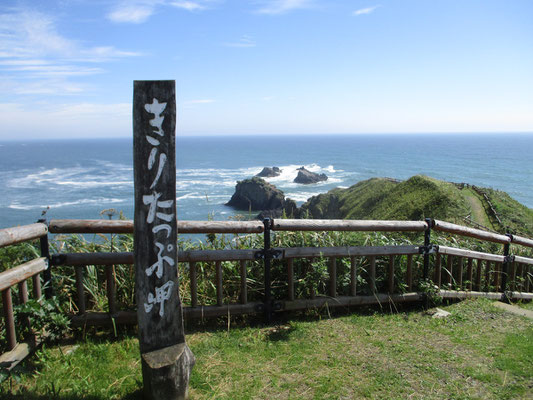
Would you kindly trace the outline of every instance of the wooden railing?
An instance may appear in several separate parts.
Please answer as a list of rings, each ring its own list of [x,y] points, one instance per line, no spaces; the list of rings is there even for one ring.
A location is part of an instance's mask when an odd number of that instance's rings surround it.
[[[17,343],[16,329],[14,316],[12,296],[12,287],[18,285],[19,302],[25,304],[29,300],[27,280],[32,278],[32,294],[35,299],[41,299],[41,281],[40,276],[41,272],[46,271],[49,265],[47,257],[40,257],[2,272],[0,274],[0,290],[2,294],[3,315],[5,324],[5,334],[7,345],[9,352],[5,353],[0,356],[0,368],[5,368],[10,369],[16,365],[29,354],[37,344],[36,337],[30,334],[24,343]],[[30,225],[0,230],[0,248],[36,239],[42,239],[47,237],[48,229],[47,225],[43,223],[38,223]],[[32,332],[30,318],[24,318],[24,321],[17,321],[26,325],[29,332]]]
[[[399,232],[424,233],[425,245],[265,248],[238,250],[196,250],[178,251],[178,262],[188,264],[190,302],[184,308],[184,318],[199,318],[280,311],[292,311],[324,306],[331,307],[419,301],[426,298],[427,293],[413,290],[418,287],[413,277],[421,273],[415,270],[417,264],[423,264],[422,279],[430,279],[435,286],[437,295],[448,298],[485,297],[496,299],[533,299],[532,273],[533,258],[510,255],[510,244],[533,248],[533,240],[524,237],[498,234],[435,220],[416,221],[302,220],[277,219],[273,221],[178,221],[178,233],[183,234],[220,234],[260,234],[270,237],[271,232],[311,232],[330,231]],[[78,315],[71,315],[72,326],[123,324],[136,324],[136,312],[117,310],[115,282],[112,265],[133,264],[133,253],[125,252],[101,253],[66,253],[48,254],[47,234],[133,234],[133,221],[85,220],[51,220],[48,226],[42,223],[0,230],[0,247],[40,238],[43,257],[0,273],[0,283],[9,352],[3,355],[0,360],[4,366],[13,366],[29,352],[35,343],[20,345],[16,343],[15,326],[11,296],[11,286],[19,285],[20,303],[27,301],[26,279],[33,278],[33,297],[41,298],[40,274],[44,271],[49,275],[43,279],[50,285],[48,260],[52,270],[56,266],[73,266],[75,271]],[[250,263],[262,258],[266,269],[274,258],[285,264],[286,297],[273,299],[267,303],[256,298],[250,302],[248,274]],[[329,282],[325,293],[316,293],[311,289],[306,296],[296,296],[294,262],[298,259],[314,260],[327,258]],[[85,267],[91,265],[106,267],[108,313],[87,312],[84,278]],[[504,245],[501,255],[431,244],[431,231],[438,231]],[[213,305],[199,304],[197,263],[213,263],[215,272],[214,283],[216,295]],[[236,262],[240,275],[238,303],[224,304],[222,262]],[[341,259],[349,260],[349,286],[347,294],[338,295],[337,266]],[[378,262],[386,268],[381,289],[376,286],[376,266]],[[394,280],[398,278],[397,265],[404,257],[406,267],[401,286]],[[363,296],[358,286],[358,279],[364,274],[371,292]],[[270,299],[270,282],[265,282],[264,298]],[[364,272],[357,269],[363,258],[367,267]],[[414,263],[417,257],[424,258],[422,263]],[[16,350],[17,345],[25,350]],[[17,321],[24,324],[31,321]]]

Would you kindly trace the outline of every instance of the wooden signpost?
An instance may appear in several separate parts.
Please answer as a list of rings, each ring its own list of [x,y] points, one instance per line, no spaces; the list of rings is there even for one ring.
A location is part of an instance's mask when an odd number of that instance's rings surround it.
[[[189,377],[196,358],[185,343],[182,306],[179,295],[177,264],[176,179],[175,142],[176,110],[174,81],[134,81],[133,115],[134,155],[135,216],[134,221],[134,259],[136,271],[136,297],[140,348],[145,398],[162,400],[187,398]]]

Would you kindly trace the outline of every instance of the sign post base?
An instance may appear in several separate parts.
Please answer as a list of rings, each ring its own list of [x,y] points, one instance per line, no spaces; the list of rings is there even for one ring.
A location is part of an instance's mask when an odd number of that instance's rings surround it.
[[[192,352],[185,343],[182,343],[150,352],[142,354],[142,370],[144,386],[144,398],[148,400],[175,400],[188,399],[188,386],[190,374],[195,363],[195,358]]]

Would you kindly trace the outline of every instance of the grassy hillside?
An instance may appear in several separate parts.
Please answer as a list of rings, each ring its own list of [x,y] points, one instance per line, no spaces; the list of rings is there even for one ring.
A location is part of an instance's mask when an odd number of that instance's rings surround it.
[[[510,227],[512,231],[518,234],[524,234],[529,236],[533,236],[533,210],[527,207],[513,199],[505,192],[486,188],[482,188],[487,195],[503,225]]]
[[[533,210],[526,207],[503,192],[485,188],[474,188],[469,185],[461,185],[442,181],[422,175],[417,175],[405,181],[400,182],[385,178],[374,178],[360,182],[346,189],[337,188],[323,194],[311,198],[300,208],[300,216],[308,215],[312,218],[380,219],[419,220],[427,217],[465,224],[465,217],[475,223],[497,231],[504,232],[507,226],[513,230],[528,235],[533,235]],[[497,221],[487,200],[478,191],[484,192],[487,196],[502,224]]]

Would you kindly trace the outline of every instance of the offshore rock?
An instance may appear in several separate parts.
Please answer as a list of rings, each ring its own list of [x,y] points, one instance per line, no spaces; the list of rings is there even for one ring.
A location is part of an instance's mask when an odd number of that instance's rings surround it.
[[[282,171],[280,168],[273,166],[275,167],[269,168],[271,167],[264,167],[263,170],[256,175],[254,176],[261,177],[276,177],[280,175]]]
[[[302,166],[301,168],[298,168],[298,172],[299,171],[297,176],[294,180],[295,183],[306,184],[312,184],[327,180],[328,178],[324,173],[320,174],[309,171]]]
[[[237,182],[235,192],[228,203],[226,203],[227,206],[231,206],[237,209],[248,211],[280,210],[284,208],[285,200],[283,192],[259,177],[255,177]]]

